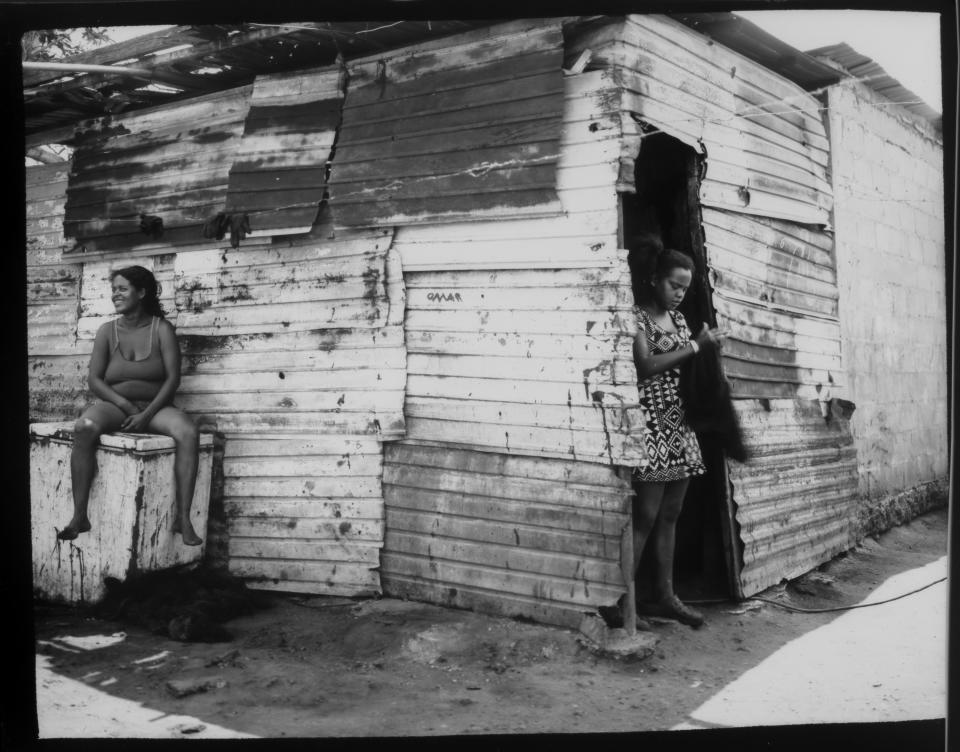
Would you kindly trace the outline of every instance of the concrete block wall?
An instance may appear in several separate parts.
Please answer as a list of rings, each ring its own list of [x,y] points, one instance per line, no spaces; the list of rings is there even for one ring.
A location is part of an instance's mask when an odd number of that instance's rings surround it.
[[[947,471],[947,352],[943,161],[942,141],[930,126],[856,82],[845,82],[828,90],[832,180],[835,192],[834,221],[843,359],[848,378],[848,398],[857,405],[851,423],[858,454],[861,505],[859,537],[901,521],[904,514],[878,512],[878,508],[908,498],[911,514],[924,511],[917,498],[936,505]]]

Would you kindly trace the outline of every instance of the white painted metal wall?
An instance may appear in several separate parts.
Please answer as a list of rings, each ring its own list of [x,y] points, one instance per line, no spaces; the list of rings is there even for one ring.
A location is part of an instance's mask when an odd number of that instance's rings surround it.
[[[82,265],[62,255],[71,244],[63,237],[63,218],[69,163],[32,166],[26,169],[26,263],[28,376],[30,387],[30,422],[42,422],[76,417],[85,402],[88,354],[85,343],[78,343],[76,338],[77,312]]]

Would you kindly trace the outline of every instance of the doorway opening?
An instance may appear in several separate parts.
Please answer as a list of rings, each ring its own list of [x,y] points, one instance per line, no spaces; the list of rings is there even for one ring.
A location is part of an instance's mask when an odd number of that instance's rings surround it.
[[[643,236],[652,235],[660,239],[665,247],[685,252],[693,258],[696,271],[692,285],[679,309],[693,332],[698,332],[704,323],[715,326],[716,320],[708,283],[698,198],[698,190],[701,177],[701,158],[693,148],[653,127],[645,126],[640,151],[635,162],[635,194],[621,193],[621,226],[631,271],[635,301],[638,297],[638,271],[645,264]],[[697,434],[707,472],[691,479],[677,527],[674,581],[677,594],[683,600],[733,597],[737,591],[739,549],[732,528],[725,456],[716,435]],[[640,570],[636,584],[637,602],[653,598],[654,565],[651,546],[647,545],[640,557]]]

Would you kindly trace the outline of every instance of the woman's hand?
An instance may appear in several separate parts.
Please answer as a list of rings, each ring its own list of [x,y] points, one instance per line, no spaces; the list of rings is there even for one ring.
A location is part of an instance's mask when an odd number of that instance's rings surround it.
[[[120,428],[123,431],[134,433],[143,433],[148,432],[147,430],[152,417],[145,412],[138,412],[125,418]]]
[[[710,328],[704,323],[702,329],[695,339],[696,343],[701,349],[708,348],[721,348],[724,340],[728,336],[729,331],[725,329],[715,328]]]

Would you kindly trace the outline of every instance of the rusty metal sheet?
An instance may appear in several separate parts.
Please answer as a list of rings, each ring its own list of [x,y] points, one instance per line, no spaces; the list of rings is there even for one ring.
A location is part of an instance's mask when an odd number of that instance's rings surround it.
[[[842,397],[846,379],[841,354],[838,309],[839,296],[830,234],[818,228],[786,221],[705,207],[701,215],[714,304],[719,324],[730,330],[730,338],[724,349],[724,366],[736,397],[800,398],[815,399],[822,389],[829,388],[833,397]]]
[[[583,613],[616,601],[624,589],[619,563],[621,531],[629,522],[630,484],[611,467],[567,460],[554,460],[414,444],[407,441],[385,445],[384,486],[386,533],[381,560],[381,577],[385,594],[576,627]]]
[[[287,234],[308,231],[314,222],[325,191],[328,163],[340,120],[343,93],[341,85],[342,71],[337,67],[297,73],[258,77],[255,82],[243,133],[230,171],[226,202],[226,213],[248,213],[253,236],[271,234]]]
[[[563,106],[563,40],[558,20],[510,23],[414,48],[351,62],[341,130],[330,178],[330,206],[337,226],[403,225],[424,222],[557,213],[556,168],[559,157]]]
[[[779,400],[736,400],[735,405],[752,458],[746,463],[728,462],[731,493],[742,546],[742,567],[738,577],[743,596],[749,596],[781,581],[806,572],[852,546],[858,487],[857,456],[848,420],[834,410],[829,421],[823,417],[816,401],[783,399]]]
[[[229,172],[241,136],[251,90],[249,86],[129,115],[110,116],[78,125],[64,219],[64,234],[93,250],[129,249],[147,245],[172,245],[203,242],[202,224],[224,210]],[[162,235],[152,235],[141,230],[141,214],[159,218],[163,224]]]

